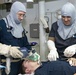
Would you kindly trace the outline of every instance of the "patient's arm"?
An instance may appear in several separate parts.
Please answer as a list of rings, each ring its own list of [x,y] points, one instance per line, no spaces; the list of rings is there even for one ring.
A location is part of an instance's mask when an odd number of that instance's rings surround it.
[[[71,66],[76,66],[76,58],[70,58],[67,60]]]
[[[75,75],[76,75],[76,73],[74,74]]]

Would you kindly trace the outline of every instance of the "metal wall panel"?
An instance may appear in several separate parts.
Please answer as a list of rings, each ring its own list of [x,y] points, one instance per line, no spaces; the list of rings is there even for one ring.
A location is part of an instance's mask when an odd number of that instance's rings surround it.
[[[33,38],[39,38],[39,24],[37,23],[35,24],[30,24],[30,37]]]

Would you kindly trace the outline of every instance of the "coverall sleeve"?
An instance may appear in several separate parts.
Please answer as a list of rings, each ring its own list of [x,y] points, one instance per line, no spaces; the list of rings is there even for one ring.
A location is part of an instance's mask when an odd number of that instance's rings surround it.
[[[25,34],[24,40],[24,44],[27,49],[31,50],[31,46],[29,42],[28,43],[28,39],[26,35]]]

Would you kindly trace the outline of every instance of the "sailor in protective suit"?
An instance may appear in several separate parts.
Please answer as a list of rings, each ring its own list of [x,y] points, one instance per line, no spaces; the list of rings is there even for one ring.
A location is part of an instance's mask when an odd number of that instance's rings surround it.
[[[1,48],[0,49],[1,59],[5,59],[8,55],[9,53],[9,57],[10,56],[14,58],[22,58],[23,54],[18,48],[25,47],[29,50],[31,50],[31,46],[29,44],[27,37],[25,33],[25,31],[22,26],[21,22],[23,19],[26,13],[26,8],[21,2],[17,1],[13,3],[11,7],[10,12],[6,17],[1,19],[0,22],[0,46]],[[19,62],[21,61],[16,61],[18,62],[11,62],[11,71],[9,75],[18,75],[18,71],[20,63]],[[6,75],[4,71],[3,70],[2,75]]]

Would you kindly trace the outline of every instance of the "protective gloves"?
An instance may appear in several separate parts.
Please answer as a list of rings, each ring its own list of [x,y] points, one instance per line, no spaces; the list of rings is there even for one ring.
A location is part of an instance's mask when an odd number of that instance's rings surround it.
[[[0,55],[3,55],[7,57],[9,56],[9,51],[11,47],[11,45],[7,45],[3,44],[0,43]]]
[[[75,54],[76,50],[76,44],[71,46],[70,46],[65,49],[64,52],[64,56],[69,57],[71,57]]]
[[[52,40],[48,40],[47,44],[50,51],[50,53],[48,55],[48,60],[52,61],[56,61],[57,59],[58,57],[59,59],[59,56],[54,43]]]
[[[23,57],[23,53],[18,49],[20,47],[16,47],[14,46],[10,48],[10,56],[12,56],[14,58],[22,58]]]
[[[23,53],[18,49],[20,47],[17,47],[9,45],[1,44],[0,42],[0,55],[3,55],[7,57],[12,56],[14,58],[22,58],[23,57]]]

